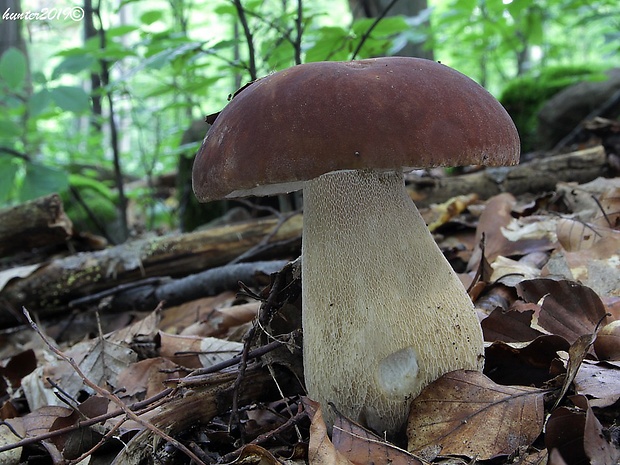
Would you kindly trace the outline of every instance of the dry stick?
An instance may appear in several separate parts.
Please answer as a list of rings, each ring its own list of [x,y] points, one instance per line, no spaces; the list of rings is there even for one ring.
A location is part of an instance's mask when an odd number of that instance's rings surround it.
[[[21,447],[75,431],[83,427],[87,427],[110,419],[118,416],[124,413],[125,409],[119,409],[94,417],[83,420],[73,425],[35,436],[23,439],[15,443],[0,447],[0,452],[2,452]],[[219,363],[206,368],[194,370],[189,376],[182,378],[170,379],[166,382],[175,382],[184,387],[200,385],[205,383],[205,379],[203,375],[214,373],[239,363],[242,357],[239,355]],[[176,388],[167,388],[157,394],[141,401],[130,404],[127,408],[139,415],[147,412],[168,401],[164,398],[176,392]],[[283,341],[276,340],[249,352],[248,357],[249,359],[257,358],[285,344]],[[293,339],[299,336],[300,331],[294,331],[288,335],[284,335],[284,339]]]
[[[23,312],[30,325],[37,333],[51,350],[58,356],[67,362],[84,382],[88,386],[101,396],[107,399],[120,407],[128,417],[161,438],[165,440],[184,453],[190,458],[200,465],[206,465],[201,459],[184,445],[158,428],[148,421],[140,417],[128,408],[118,396],[102,388],[85,376],[73,358],[69,357],[54,346],[40,330],[36,324],[32,319],[27,309],[23,306]]]
[[[69,426],[32,437],[26,438],[12,444],[0,447],[0,452],[4,452],[16,448],[25,446],[48,439],[75,431],[83,427],[87,427],[110,419],[118,416],[124,413],[124,409],[117,409],[117,410],[81,421],[73,425]],[[145,400],[129,405],[128,408],[139,415],[159,406],[162,402],[156,403],[175,391],[173,388],[168,388]],[[147,408],[142,408],[150,404],[154,404]]]
[[[308,416],[308,412],[301,409],[302,405],[300,403],[297,413],[293,416],[288,418],[287,421],[275,429],[260,435],[250,442],[249,444],[259,445],[266,442],[281,433],[287,430],[292,426],[298,427],[296,426],[300,421]],[[236,459],[242,452],[244,445],[234,451],[227,454],[221,458],[221,463],[227,463]]]
[[[233,391],[231,414],[229,425],[229,429],[234,422],[239,423],[239,408],[238,404],[239,396],[239,392],[247,366],[248,356],[250,350],[250,346],[256,336],[258,326],[263,327],[263,324],[254,324],[244,337],[244,345],[239,366],[238,374],[234,384]],[[278,272],[276,276],[268,297],[261,306],[258,319],[258,323],[262,323],[261,319],[266,313],[270,313],[270,309],[274,306],[274,302],[284,280],[282,272]],[[243,437],[243,429],[239,428],[240,433]]]
[[[249,258],[273,246],[283,243],[296,241],[299,238],[295,238],[274,243],[269,242],[277,233],[282,226],[290,219],[300,213],[296,210],[286,215],[283,215],[276,212],[278,222],[270,233],[263,237],[260,242],[235,258],[228,263],[229,265],[245,261]],[[256,208],[274,210],[267,207],[256,206]]]
[[[179,383],[183,387],[197,385],[205,382],[203,375],[214,373],[237,364],[243,360],[243,355],[236,355],[236,356],[213,365],[206,368],[200,368],[193,371],[187,376],[182,378],[175,378],[166,380],[167,383]],[[249,351],[247,355],[247,360],[257,358],[286,344],[285,340],[298,337],[300,331],[297,330],[281,336],[282,340],[275,340],[258,348]]]
[[[79,456],[78,458],[68,461],[66,465],[77,465],[83,460],[90,456],[98,449],[113,437],[114,433],[119,429],[126,420],[126,418],[123,418],[116,423],[105,435],[103,435],[99,442],[90,449]]]

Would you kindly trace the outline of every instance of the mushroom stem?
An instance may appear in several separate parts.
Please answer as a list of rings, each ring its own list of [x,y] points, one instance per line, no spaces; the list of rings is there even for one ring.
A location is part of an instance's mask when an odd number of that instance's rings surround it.
[[[341,413],[379,432],[397,433],[406,422],[410,403],[425,386],[445,373],[457,369],[481,369],[483,364],[483,342],[481,329],[472,304],[460,281],[434,241],[417,209],[405,191],[402,172],[339,171],[326,174],[307,182],[304,187],[304,221],[302,255],[304,354],[305,379],[309,397],[322,403],[329,426],[334,417],[327,403],[332,402]]]

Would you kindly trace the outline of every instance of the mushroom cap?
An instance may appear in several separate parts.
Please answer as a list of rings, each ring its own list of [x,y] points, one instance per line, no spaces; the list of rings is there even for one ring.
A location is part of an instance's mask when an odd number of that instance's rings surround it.
[[[442,64],[424,59],[404,57],[387,57],[346,62],[318,62],[299,65],[275,73],[256,81],[238,93],[221,112],[208,132],[196,157],[192,174],[194,192],[200,201],[289,192],[303,188],[303,182],[332,171],[369,169],[388,170],[477,164],[498,166],[518,163],[520,147],[518,133],[509,115],[494,97],[470,78]]]

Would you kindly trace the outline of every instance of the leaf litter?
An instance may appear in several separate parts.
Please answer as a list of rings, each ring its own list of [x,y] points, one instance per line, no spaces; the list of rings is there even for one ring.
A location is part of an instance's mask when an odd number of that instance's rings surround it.
[[[617,464],[620,460],[620,340],[617,329],[620,318],[620,214],[618,181],[601,179],[587,185],[559,185],[556,194],[520,200],[506,192],[483,202],[471,196],[422,212],[431,219],[440,247],[456,252],[450,256],[465,284],[470,284],[487,343],[485,372],[457,371],[444,375],[426,388],[412,405],[406,433],[387,439],[337,414],[331,438],[321,416],[324,407],[304,397],[299,334],[299,277],[293,266],[271,276],[267,289],[245,289],[242,297],[228,291],[217,296],[139,315],[134,322],[112,332],[66,343],[59,351],[76,366],[43,346],[33,332],[2,335],[0,391],[2,398],[0,432],[0,464],[30,463],[36,456],[47,456],[47,463],[144,463],[201,463],[272,464],[473,463]],[[41,331],[41,337],[54,344],[52,337]]]

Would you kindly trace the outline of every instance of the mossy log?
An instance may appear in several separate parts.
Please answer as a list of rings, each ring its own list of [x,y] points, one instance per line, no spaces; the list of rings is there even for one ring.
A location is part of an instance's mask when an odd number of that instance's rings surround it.
[[[434,203],[441,203],[463,193],[477,193],[482,200],[504,192],[515,194],[554,192],[557,182],[571,182],[584,183],[599,178],[613,175],[607,161],[607,156],[602,145],[565,154],[536,159],[516,166],[487,168],[480,171],[456,176],[437,178],[426,177],[409,180],[408,188],[411,196],[419,207],[424,207]]]
[[[209,229],[204,231],[143,239],[127,243],[96,252],[82,253],[41,264],[29,274],[18,270],[8,270],[2,273],[14,273],[12,280],[0,279],[6,285],[0,291],[0,299],[6,311],[0,311],[0,327],[15,324],[23,306],[40,317],[50,314],[56,314],[66,309],[70,301],[124,284],[155,277],[182,277],[231,262],[241,255],[253,260],[288,257],[294,258],[299,252],[301,240],[302,220],[301,215],[294,215],[285,221],[266,219]],[[250,250],[257,252],[247,257]]]

